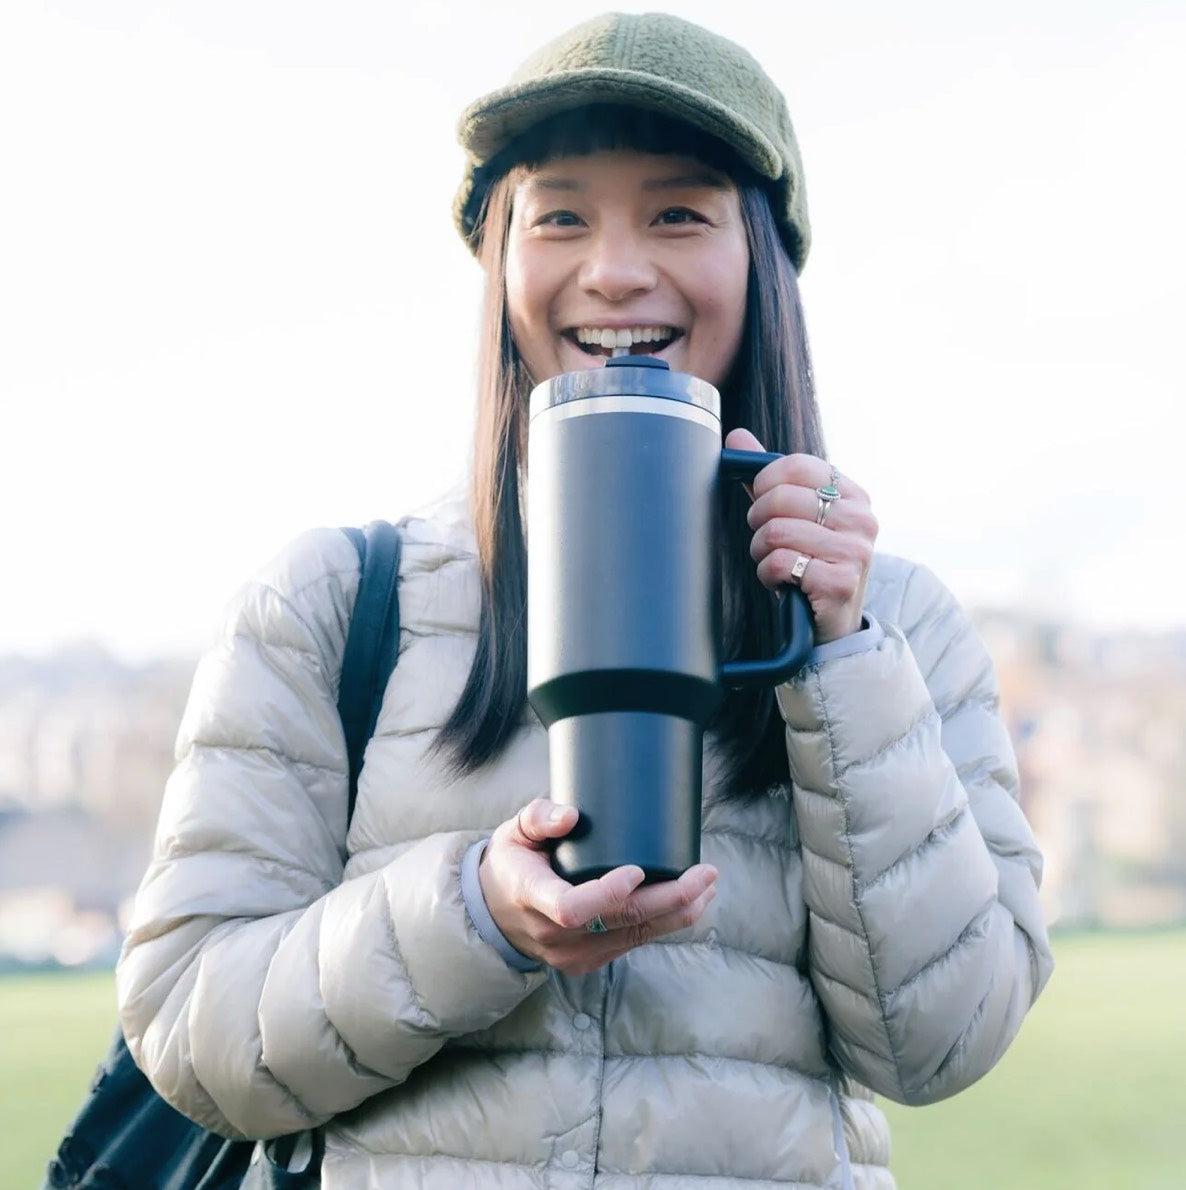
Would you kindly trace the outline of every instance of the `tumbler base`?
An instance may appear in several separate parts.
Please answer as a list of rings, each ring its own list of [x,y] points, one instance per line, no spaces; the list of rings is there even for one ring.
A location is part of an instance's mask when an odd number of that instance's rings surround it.
[[[581,814],[575,829],[554,848],[553,867],[567,880],[578,884],[629,863],[643,868],[647,884],[675,878],[700,859],[701,783],[703,729],[699,724],[674,716],[645,712],[606,712],[563,718],[549,727],[552,801],[575,806]]]

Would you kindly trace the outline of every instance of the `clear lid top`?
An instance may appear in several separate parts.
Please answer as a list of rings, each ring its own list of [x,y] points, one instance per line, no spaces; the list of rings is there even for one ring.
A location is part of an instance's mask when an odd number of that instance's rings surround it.
[[[636,396],[678,401],[703,409],[720,420],[720,395],[712,384],[689,374],[672,371],[666,362],[655,357],[624,355],[608,359],[604,367],[596,367],[561,374],[537,386],[530,396],[530,418],[563,403],[603,396]]]

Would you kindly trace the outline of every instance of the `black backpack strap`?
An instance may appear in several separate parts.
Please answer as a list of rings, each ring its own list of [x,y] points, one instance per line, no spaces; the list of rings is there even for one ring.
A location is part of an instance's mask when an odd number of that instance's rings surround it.
[[[345,733],[349,766],[349,811],[352,815],[364,753],[376,725],[386,685],[396,663],[400,633],[398,583],[401,536],[398,527],[382,520],[369,523],[364,530],[348,528],[342,530],[353,542],[361,559],[359,587],[344,652],[338,700],[338,709]]]

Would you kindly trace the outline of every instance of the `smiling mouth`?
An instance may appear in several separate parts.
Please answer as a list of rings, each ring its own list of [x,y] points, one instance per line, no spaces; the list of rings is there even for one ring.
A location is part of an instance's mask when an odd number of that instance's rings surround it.
[[[626,350],[632,355],[651,355],[662,351],[683,335],[682,331],[669,326],[641,326],[629,328],[602,328],[594,326],[580,326],[568,330],[562,333],[583,352],[591,356],[604,358],[612,356],[617,351]]]

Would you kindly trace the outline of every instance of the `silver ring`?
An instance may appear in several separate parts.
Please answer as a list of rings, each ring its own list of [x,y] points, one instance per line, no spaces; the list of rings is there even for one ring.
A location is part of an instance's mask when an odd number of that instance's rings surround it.
[[[608,932],[609,929],[603,921],[600,915],[596,915],[586,924],[586,930],[591,933],[598,934]]]
[[[796,586],[801,586],[801,581],[809,563],[813,560],[810,555],[800,554],[797,558],[790,572],[789,581]]]
[[[823,525],[831,504],[842,497],[838,489],[839,474],[838,470],[833,463],[830,472],[829,483],[816,488],[817,504],[816,525]]]

